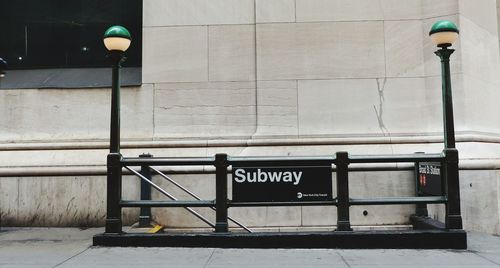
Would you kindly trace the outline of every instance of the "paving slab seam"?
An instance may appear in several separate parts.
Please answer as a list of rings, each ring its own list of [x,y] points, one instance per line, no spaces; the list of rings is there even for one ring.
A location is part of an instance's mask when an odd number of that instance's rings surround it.
[[[54,266],[53,267],[53,268],[58,267],[74,258],[82,254],[91,248],[93,246],[89,246],[80,252],[59,263]]]
[[[498,263],[476,252],[470,252],[480,257],[481,258],[486,260],[500,267],[500,263]]]
[[[203,267],[204,268],[208,267],[209,264],[212,258],[212,257],[217,249],[215,248],[214,248],[211,253],[209,257],[205,263]]]
[[[348,268],[351,268],[351,266],[344,257],[339,251],[335,252],[339,255],[342,260],[346,265]]]

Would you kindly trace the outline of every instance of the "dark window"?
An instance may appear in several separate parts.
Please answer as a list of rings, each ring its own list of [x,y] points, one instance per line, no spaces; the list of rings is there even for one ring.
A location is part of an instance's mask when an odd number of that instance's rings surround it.
[[[76,68],[108,67],[109,63],[106,58],[106,50],[103,44],[102,37],[105,30],[111,25],[121,25],[126,27],[131,33],[133,39],[131,46],[127,52],[127,60],[123,67],[141,67],[142,21],[142,1],[138,0],[0,0],[0,57],[5,59],[8,63],[8,69]]]

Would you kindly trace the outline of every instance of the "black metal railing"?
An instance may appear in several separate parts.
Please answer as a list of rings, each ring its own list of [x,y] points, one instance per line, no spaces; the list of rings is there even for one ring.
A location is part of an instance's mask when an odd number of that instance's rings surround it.
[[[421,153],[397,155],[350,155],[346,152],[338,152],[333,156],[295,157],[230,157],[226,154],[218,154],[213,157],[192,157],[158,158],[147,156],[125,158],[119,157],[111,158],[109,182],[117,188],[108,190],[108,216],[106,224],[106,233],[121,233],[121,207],[138,207],[142,208],[161,207],[183,207],[213,228],[218,232],[228,232],[228,219],[247,231],[251,232],[247,227],[228,217],[228,208],[233,207],[283,206],[329,206],[333,205],[337,207],[337,231],[351,231],[349,212],[351,206],[366,205],[429,204],[444,203],[446,207],[446,219],[445,226],[449,229],[462,229],[462,224],[460,212],[460,201],[458,179],[458,153],[456,149],[446,149],[440,154],[427,154]],[[261,166],[276,166],[283,165],[310,166],[331,165],[336,174],[336,197],[325,201],[256,202],[237,202],[228,199],[227,188],[229,167],[243,164],[257,164]],[[413,163],[419,162],[439,162],[443,167],[442,183],[445,187],[443,196],[388,197],[368,198],[349,198],[349,182],[350,164]],[[145,173],[145,168],[159,175],[172,182],[170,178],[153,166],[215,166],[216,199],[212,200],[203,200],[180,185],[176,185],[196,199],[187,201],[178,199],[164,190],[152,181],[151,174]],[[144,200],[121,200],[121,186],[122,168],[126,169],[140,178],[145,184],[154,188],[171,200],[160,201]],[[190,207],[207,207],[216,210],[216,220],[214,224]],[[135,170],[134,167],[142,167],[141,172]]]

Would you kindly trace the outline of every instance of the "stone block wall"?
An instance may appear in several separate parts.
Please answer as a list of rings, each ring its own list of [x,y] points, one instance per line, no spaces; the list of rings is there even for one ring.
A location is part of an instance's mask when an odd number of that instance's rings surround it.
[[[144,10],[144,39],[143,82],[155,88],[155,108],[163,102],[165,82],[176,95],[169,95],[172,104],[190,98],[188,106],[179,105],[171,110],[155,109],[155,125],[167,125],[163,119],[168,116],[168,128],[155,129],[154,138],[169,138],[181,136],[210,137],[224,136],[285,137],[320,136],[341,134],[360,135],[386,135],[392,133],[439,132],[439,120],[433,123],[432,114],[417,123],[412,132],[398,124],[418,117],[419,113],[401,107],[406,105],[419,109],[415,104],[432,102],[433,94],[426,95],[424,73],[422,4],[419,0],[408,4],[396,1],[365,2],[361,1],[175,1],[147,1]],[[183,90],[186,86],[211,90],[222,87],[235,92],[240,90],[241,82],[246,82],[246,92],[236,94],[247,100],[243,104],[231,98],[217,100]],[[386,85],[388,94],[403,101],[400,106],[386,107],[392,103],[385,100]],[[217,122],[218,131],[213,131],[213,127],[196,122],[196,118],[204,122]],[[231,134],[220,121],[220,116],[230,123]],[[352,118],[359,118],[365,124],[352,124]],[[244,123],[232,125],[228,117]],[[232,115],[227,116],[227,106],[231,107]],[[354,106],[345,104],[355,102]]]
[[[392,0],[372,1],[322,0],[241,0],[237,1],[221,0],[145,0],[144,8],[142,87],[138,88],[123,88],[123,127],[122,136],[125,140],[200,139],[296,138],[315,137],[364,137],[433,136],[442,133],[439,59],[432,53],[435,49],[428,36],[428,29],[438,19],[451,19],[459,25],[461,33],[451,60],[457,134],[494,135],[499,133],[500,113],[494,113],[499,83],[497,78],[499,67],[498,29],[495,0],[487,0],[472,4],[468,1],[448,0],[439,2],[427,0],[398,1]],[[21,90],[2,90],[1,109],[6,116],[0,119],[4,130],[0,135],[0,142],[107,141],[109,93],[106,89],[43,89]]]

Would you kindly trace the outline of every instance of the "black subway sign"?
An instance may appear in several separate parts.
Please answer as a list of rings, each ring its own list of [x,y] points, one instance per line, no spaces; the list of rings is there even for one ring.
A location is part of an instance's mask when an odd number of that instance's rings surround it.
[[[441,173],[442,175],[441,164],[438,162],[420,162],[418,166],[418,173],[417,177],[419,194],[423,195],[434,196],[443,196],[442,186],[442,182]]]
[[[332,200],[332,187],[331,166],[282,166],[276,167],[262,166],[258,167],[248,166],[233,166],[232,171],[232,202],[279,202],[302,201],[325,201]]]

